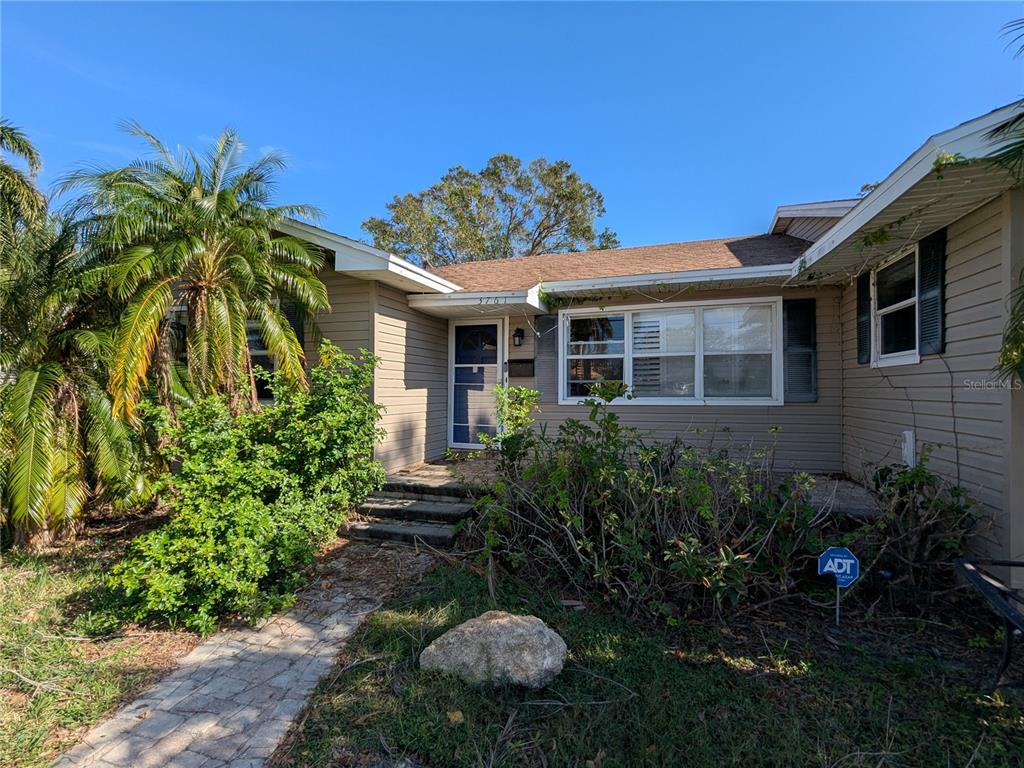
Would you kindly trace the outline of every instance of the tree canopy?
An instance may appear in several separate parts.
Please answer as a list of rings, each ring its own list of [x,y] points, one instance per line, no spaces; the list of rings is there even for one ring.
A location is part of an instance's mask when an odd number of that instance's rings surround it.
[[[35,186],[34,177],[41,167],[40,155],[23,131],[4,118],[0,118],[0,247],[13,247],[16,227],[31,222],[44,213],[46,204],[44,196]],[[28,170],[23,170],[9,160],[16,157]]]
[[[109,330],[117,310],[102,287],[102,270],[79,248],[80,234],[76,223],[48,212],[46,198],[34,184],[34,174],[40,167],[39,153],[22,131],[0,118],[0,540],[13,528],[15,540],[42,544],[51,532],[72,528],[89,498],[125,499],[141,488],[137,447],[125,425],[113,417],[110,399],[105,389],[107,361],[111,347]],[[5,153],[20,159],[29,172],[25,173],[7,161]]]
[[[315,218],[319,212],[306,205],[273,205],[271,199],[277,173],[285,166],[282,157],[271,152],[247,166],[240,161],[244,146],[235,132],[226,129],[204,155],[193,151],[175,152],[134,123],[128,130],[148,142],[152,156],[112,170],[87,169],[69,175],[61,189],[84,190],[74,209],[84,213],[90,251],[98,253],[109,265],[106,276],[112,295],[126,304],[114,336],[109,386],[116,416],[130,417],[154,368],[160,382],[161,399],[169,401],[175,368],[173,308],[184,310],[184,343],[188,380],[198,395],[220,392],[256,400],[248,338],[254,332],[260,335],[285,380],[304,384],[302,347],[281,305],[286,302],[306,313],[329,309],[326,289],[316,274],[322,264],[322,255],[297,238],[280,234],[276,228],[288,217]]]
[[[619,245],[615,233],[608,228],[598,231],[596,223],[605,213],[603,195],[562,160],[550,162],[540,157],[527,164],[510,154],[499,154],[491,158],[479,173],[457,165],[446,172],[439,182],[421,192],[395,196],[387,206],[389,214],[386,218],[370,217],[362,225],[377,247],[431,266],[547,253],[610,248]]]

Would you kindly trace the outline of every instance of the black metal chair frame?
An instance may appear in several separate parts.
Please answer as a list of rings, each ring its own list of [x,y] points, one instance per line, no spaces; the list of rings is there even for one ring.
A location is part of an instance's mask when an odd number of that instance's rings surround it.
[[[996,674],[993,690],[1003,687],[1024,687],[1024,680],[1005,680],[1005,674],[1011,663],[1015,630],[1024,631],[1024,614],[1021,610],[1024,605],[1024,597],[987,571],[981,566],[1013,568],[1024,568],[1024,562],[1001,560],[969,560],[959,559],[955,561],[956,570],[982,594],[989,606],[1004,622],[1004,642],[1003,653],[999,668]]]

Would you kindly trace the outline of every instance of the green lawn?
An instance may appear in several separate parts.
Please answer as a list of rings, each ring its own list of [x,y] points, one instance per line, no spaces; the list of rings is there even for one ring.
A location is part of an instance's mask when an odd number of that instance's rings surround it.
[[[450,766],[717,766],[721,765],[986,766],[1018,765],[1024,750],[1024,716],[1018,706],[979,690],[996,663],[996,647],[982,647],[996,638],[919,622],[852,622],[851,630],[839,634],[829,624],[828,608],[777,609],[772,617],[736,618],[729,625],[691,624],[674,631],[644,631],[626,621],[591,610],[574,611],[507,578],[499,584],[498,608],[539,615],[563,636],[570,650],[566,668],[548,689],[532,693],[512,689],[480,690],[440,674],[419,672],[416,661],[420,649],[446,629],[492,607],[482,578],[458,566],[446,566],[369,618],[276,756],[277,766],[362,766],[372,753],[414,757],[435,768]]]
[[[8,768],[46,765],[119,704],[173,665],[177,656],[197,642],[191,634],[166,632],[135,632],[124,635],[103,635],[111,630],[97,612],[90,611],[91,599],[102,582],[102,575],[120,551],[123,538],[86,539],[65,549],[40,555],[5,553],[0,560],[0,766]]]

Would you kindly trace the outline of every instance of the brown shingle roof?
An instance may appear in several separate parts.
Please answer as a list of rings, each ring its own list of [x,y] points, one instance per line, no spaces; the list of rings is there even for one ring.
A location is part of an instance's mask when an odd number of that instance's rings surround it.
[[[469,291],[527,289],[540,282],[711,269],[759,266],[790,263],[798,259],[811,243],[788,235],[755,235],[750,236],[581,252],[545,254],[516,258],[464,263],[435,268],[431,271]]]

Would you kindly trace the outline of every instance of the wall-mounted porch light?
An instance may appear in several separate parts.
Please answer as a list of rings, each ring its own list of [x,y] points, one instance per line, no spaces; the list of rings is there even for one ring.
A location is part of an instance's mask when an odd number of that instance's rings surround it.
[[[524,329],[520,328],[516,328],[512,335],[513,346],[518,347],[522,346],[525,336]]]

